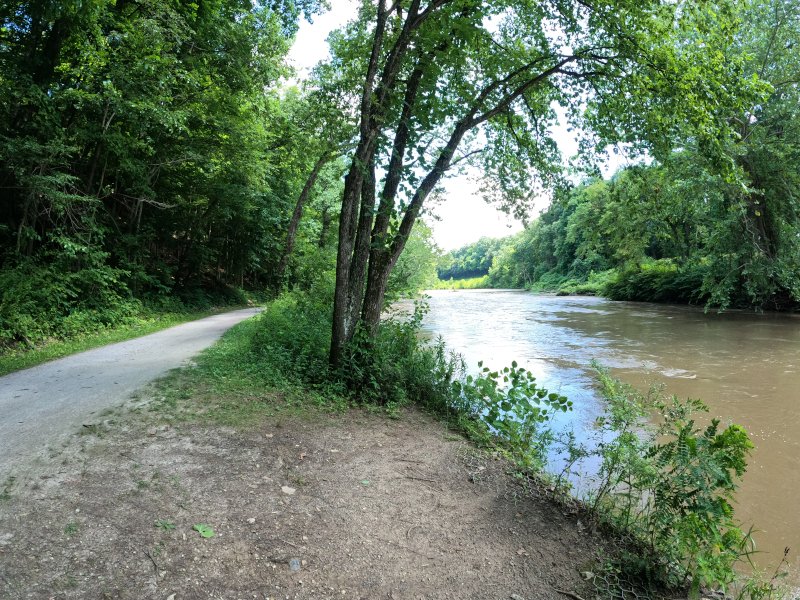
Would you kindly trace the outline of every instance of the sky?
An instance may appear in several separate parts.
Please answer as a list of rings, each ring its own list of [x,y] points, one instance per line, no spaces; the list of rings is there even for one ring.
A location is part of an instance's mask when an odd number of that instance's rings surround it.
[[[478,185],[469,174],[451,176],[443,182],[443,200],[434,206],[428,208],[438,219],[425,218],[433,231],[434,238],[438,246],[445,251],[456,249],[484,237],[504,237],[523,230],[523,223],[507,215],[485,202],[478,193]],[[289,59],[296,69],[298,78],[303,80],[315,64],[329,56],[326,38],[331,31],[343,25],[356,14],[358,3],[351,0],[330,0],[331,10],[314,18],[313,23],[301,21],[297,36],[289,54]],[[577,144],[573,136],[564,128],[557,128],[554,136],[564,157],[573,156],[577,150]],[[549,198],[546,194],[533,199],[529,212],[530,219],[536,217],[549,204]],[[606,175],[614,172],[620,165],[620,159],[610,160],[603,170]]]

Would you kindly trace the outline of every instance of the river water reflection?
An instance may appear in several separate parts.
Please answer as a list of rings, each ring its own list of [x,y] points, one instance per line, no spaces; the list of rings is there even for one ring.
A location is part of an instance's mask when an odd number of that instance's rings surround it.
[[[756,447],[737,497],[737,515],[745,524],[753,523],[760,532],[755,536],[762,554],[756,557],[758,564],[775,566],[786,546],[792,547],[793,565],[800,550],[800,338],[800,316],[742,313],[706,314],[699,308],[610,301],[592,297],[560,297],[502,290],[429,291],[430,311],[422,325],[429,334],[442,337],[449,348],[462,354],[471,368],[480,360],[492,367],[502,367],[515,360],[528,367],[545,387],[563,394],[574,402],[575,410],[565,416],[576,429],[589,428],[603,409],[589,369],[592,358],[611,369],[613,376],[643,388],[652,383],[665,383],[668,394],[702,399],[723,423],[736,422],[746,427]]]

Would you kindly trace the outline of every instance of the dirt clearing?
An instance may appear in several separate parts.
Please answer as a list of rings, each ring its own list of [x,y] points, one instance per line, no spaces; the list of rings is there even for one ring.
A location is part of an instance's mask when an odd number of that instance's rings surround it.
[[[526,488],[526,483],[510,475],[504,462],[479,451],[438,422],[412,409],[395,419],[353,410],[339,415],[277,416],[255,429],[242,430],[186,424],[153,426],[134,414],[101,437],[95,432],[74,438],[69,446],[32,466],[25,476],[5,483],[0,504],[0,598],[101,598],[179,600],[196,598],[319,599],[531,599],[575,598],[558,590],[591,598],[590,584],[580,574],[592,567],[603,541],[584,529],[579,516]]]

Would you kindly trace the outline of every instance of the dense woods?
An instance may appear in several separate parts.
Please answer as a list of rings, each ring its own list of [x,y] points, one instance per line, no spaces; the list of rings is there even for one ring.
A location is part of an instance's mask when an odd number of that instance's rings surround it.
[[[298,8],[275,10],[236,0],[194,3],[113,1],[11,2],[0,8],[0,287],[0,344],[37,341],[48,335],[63,335],[121,321],[140,310],[142,301],[159,306],[237,300],[232,286],[258,289],[275,283],[292,211],[314,163],[315,143],[307,99],[297,90],[280,88],[281,78],[290,74],[284,60],[297,26]],[[302,232],[294,251],[314,255],[327,246],[339,171],[328,164],[316,174],[324,194],[313,196],[312,214],[324,216]]]

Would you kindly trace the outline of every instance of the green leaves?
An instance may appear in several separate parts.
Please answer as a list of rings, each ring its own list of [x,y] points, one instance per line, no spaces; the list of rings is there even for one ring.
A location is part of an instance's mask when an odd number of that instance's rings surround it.
[[[533,374],[515,362],[499,371],[493,371],[479,363],[479,374],[474,377],[469,375],[462,381],[454,381],[452,385],[454,396],[460,399],[470,412],[487,425],[491,431],[506,441],[513,452],[526,464],[534,468],[541,468],[544,462],[550,434],[546,426],[555,412],[565,412],[572,409],[572,403],[566,397],[539,387]]]
[[[700,401],[691,399],[682,401],[675,397],[664,398],[659,389],[653,389],[646,395],[609,376],[608,372],[595,365],[602,392],[607,404],[607,416],[598,422],[598,455],[602,459],[592,506],[605,518],[636,536],[660,570],[656,575],[669,586],[725,586],[735,578],[734,564],[751,551],[752,540],[735,519],[732,503],[739,477],[745,472],[747,457],[753,446],[743,428],[733,424],[720,432],[720,420],[712,419],[706,427],[698,427],[696,414],[702,419],[708,408]],[[648,422],[654,416],[660,425],[656,427]]]
[[[192,529],[198,532],[202,538],[209,538],[214,537],[215,533],[212,527],[206,524],[199,523],[194,525]]]
[[[165,519],[159,519],[154,522],[154,526],[159,529],[166,531],[170,531],[175,530],[176,526],[172,521]]]

